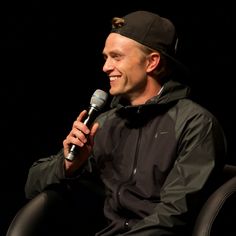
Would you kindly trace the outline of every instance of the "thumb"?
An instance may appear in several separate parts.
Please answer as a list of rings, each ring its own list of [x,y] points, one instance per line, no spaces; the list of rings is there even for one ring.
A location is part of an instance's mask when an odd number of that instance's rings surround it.
[[[94,137],[99,127],[99,125],[97,122],[92,125],[89,137],[90,141],[89,139],[91,145],[93,145],[94,141]]]

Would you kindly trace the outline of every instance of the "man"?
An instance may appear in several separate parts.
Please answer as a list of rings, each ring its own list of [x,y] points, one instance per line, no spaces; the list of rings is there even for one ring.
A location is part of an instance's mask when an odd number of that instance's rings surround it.
[[[106,40],[103,52],[105,60],[103,71],[108,75],[110,82],[110,88],[109,93],[114,97],[111,104],[111,109],[100,115],[91,127],[87,127],[83,122],[86,117],[86,110],[80,113],[69,134],[63,142],[63,151],[34,163],[30,170],[26,185],[26,197],[31,198],[49,186],[63,183],[76,189],[75,182],[93,175],[98,175],[105,187],[104,215],[107,220],[107,225],[96,233],[96,236],[121,235],[145,236],[150,235],[191,235],[191,229],[199,209],[216,185],[218,176],[224,165],[226,152],[225,138],[222,129],[215,117],[208,111],[188,98],[189,94],[189,88],[178,81],[180,75],[186,76],[186,68],[174,58],[178,41],[174,26],[169,20],[151,12],[143,11],[137,11],[129,14],[122,18],[113,18],[112,29]],[[78,146],[79,152],[72,161],[67,158],[72,145]]]

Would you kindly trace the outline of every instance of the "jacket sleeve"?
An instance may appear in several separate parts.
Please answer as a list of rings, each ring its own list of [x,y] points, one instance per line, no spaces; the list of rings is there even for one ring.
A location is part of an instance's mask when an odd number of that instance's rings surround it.
[[[172,232],[176,232],[183,227],[188,227],[195,222],[194,220],[202,204],[206,199],[214,188],[213,186],[216,181],[218,176],[224,165],[226,154],[226,145],[224,133],[218,123],[214,118],[205,117],[203,118],[197,118],[189,123],[184,133],[180,139],[178,154],[178,158],[175,162],[173,167],[169,173],[161,190],[160,197],[160,202],[156,204],[153,214],[149,215],[132,227],[132,229],[126,233],[121,234],[127,236],[149,236],[153,235],[157,236],[172,235]]]
[[[92,172],[93,166],[92,156],[89,158],[87,163],[77,171],[73,176],[69,178],[65,176],[64,163],[64,158],[63,149],[61,149],[56,155],[52,155],[48,157],[42,158],[34,162],[32,166],[30,167],[28,175],[25,186],[25,195],[27,199],[31,199],[39,193],[49,186],[53,184],[59,184],[63,182],[66,186],[67,185],[75,180],[75,181],[86,171],[90,173]],[[104,122],[106,118],[105,113],[100,115],[97,119],[101,127]]]
[[[32,198],[39,193],[48,186],[52,184],[56,184],[61,182],[61,180],[65,178],[64,166],[64,158],[63,151],[61,150],[55,155],[54,155],[44,158],[42,158],[33,163],[34,164],[30,167],[28,175],[25,186],[25,192],[26,198],[30,199]]]

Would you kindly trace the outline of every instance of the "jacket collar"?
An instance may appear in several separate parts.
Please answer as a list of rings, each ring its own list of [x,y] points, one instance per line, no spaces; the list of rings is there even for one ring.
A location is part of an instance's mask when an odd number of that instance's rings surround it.
[[[161,93],[156,96],[155,96],[149,100],[144,104],[136,106],[132,106],[127,103],[122,97],[118,96],[116,96],[112,99],[111,104],[111,108],[118,108],[118,109],[122,107],[139,107],[146,106],[150,104],[165,104],[172,103],[181,99],[186,98],[189,96],[190,92],[190,88],[187,86],[183,84],[173,80],[168,80],[163,86]]]

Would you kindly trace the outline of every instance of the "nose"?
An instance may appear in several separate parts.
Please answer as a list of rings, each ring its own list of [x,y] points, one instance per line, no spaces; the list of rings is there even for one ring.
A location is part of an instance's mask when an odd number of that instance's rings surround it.
[[[113,70],[114,68],[114,66],[110,59],[107,58],[103,66],[103,70],[105,73],[109,73],[108,72]]]

